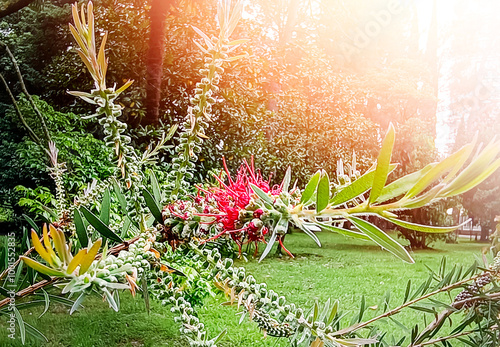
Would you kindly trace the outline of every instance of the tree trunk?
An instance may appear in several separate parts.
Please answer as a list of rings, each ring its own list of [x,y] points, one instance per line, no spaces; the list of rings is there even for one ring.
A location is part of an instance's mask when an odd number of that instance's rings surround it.
[[[482,242],[488,242],[489,240],[489,233],[490,227],[489,223],[480,223],[481,227],[481,231],[480,240]]]
[[[174,0],[152,0],[150,12],[150,33],[148,55],[146,65],[147,65],[146,98],[145,104],[146,110],[146,115],[141,121],[141,125],[155,125],[159,123],[159,109],[161,98],[161,86],[163,70],[163,62],[165,51],[165,31],[167,15],[171,7],[174,3]]]
[[[18,11],[34,2],[34,0],[2,0],[0,6],[0,18],[2,18]]]

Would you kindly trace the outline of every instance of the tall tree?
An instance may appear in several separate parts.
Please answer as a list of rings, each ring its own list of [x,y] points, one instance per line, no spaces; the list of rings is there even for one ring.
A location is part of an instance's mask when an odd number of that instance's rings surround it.
[[[142,125],[158,124],[159,118],[161,95],[161,89],[163,70],[163,62],[165,54],[165,33],[167,17],[170,9],[174,4],[176,0],[152,0],[150,12],[150,28],[149,47],[146,64],[147,69],[146,96],[145,104],[146,108],[146,115],[141,121]]]

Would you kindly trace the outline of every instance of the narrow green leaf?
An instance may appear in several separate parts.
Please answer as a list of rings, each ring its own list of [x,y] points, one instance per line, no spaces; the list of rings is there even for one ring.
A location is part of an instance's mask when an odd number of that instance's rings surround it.
[[[145,200],[146,204],[157,222],[161,224],[163,224],[163,220],[160,206],[153,196],[147,189],[143,188],[142,192]]]
[[[470,156],[475,146],[477,141],[478,133],[476,133],[471,143],[468,144],[462,147],[466,149],[464,149],[464,154],[461,159],[449,173],[445,178],[443,182],[447,182],[453,179],[460,169],[465,163]]]
[[[408,229],[428,233],[448,233],[457,229],[468,223],[471,220],[469,219],[459,225],[446,227],[439,227],[422,225],[401,220],[393,218],[386,218],[382,217],[392,223]]]
[[[214,344],[214,345],[221,341],[226,334],[227,334],[227,330],[225,328],[219,335],[212,340]]]
[[[317,222],[315,223],[323,229],[324,229],[328,231],[334,232],[347,236],[363,240],[371,240],[369,237],[362,233],[350,230],[323,223]]]
[[[292,215],[292,219],[296,225],[297,226],[305,233],[314,240],[319,247],[321,247],[321,243],[317,236],[315,235],[314,230],[315,228],[318,231],[322,230],[315,225],[317,224],[312,223],[308,223],[301,220],[297,217]]]
[[[22,214],[22,216],[30,225],[36,232],[39,235],[41,235],[40,229],[34,221],[30,217],[25,214]]]
[[[405,292],[404,301],[403,299],[403,304],[406,303],[409,297],[410,292],[411,288],[411,280],[412,279],[408,280]]]
[[[276,242],[277,234],[276,230],[273,230],[271,237],[268,242],[265,249],[260,258],[259,261],[260,262],[268,255],[272,248],[275,242]],[[282,220],[284,219],[280,219],[280,220],[277,224],[277,225],[281,225],[283,224]]]
[[[338,311],[339,304],[340,303],[336,300],[333,305],[330,315],[326,323],[326,326],[329,326],[333,322]]]
[[[362,297],[359,312],[358,316],[357,323],[360,323],[362,320],[364,313],[366,309],[366,306],[365,297],[363,294]]]
[[[128,233],[128,231],[130,227],[132,222],[130,218],[129,217],[125,217],[124,223],[121,232],[121,236],[122,238],[126,238]]]
[[[119,309],[117,304],[113,296],[107,289],[108,288],[103,288],[102,290],[104,293],[109,305],[114,311],[118,312]]]
[[[101,220],[105,225],[109,225],[110,213],[111,200],[110,193],[109,189],[106,189],[103,195],[103,197],[101,205],[100,218]]]
[[[464,157],[469,156],[468,148],[464,147],[453,154],[437,164],[430,169],[426,174],[422,176],[412,188],[406,193],[405,198],[409,199],[419,194],[447,173],[457,168],[455,167],[464,161]]]
[[[106,225],[95,215],[88,209],[84,206],[82,206],[81,211],[87,220],[95,229],[97,231],[103,236],[117,242],[123,242],[123,240],[117,235]]]
[[[72,315],[81,305],[81,304],[85,298],[86,297],[86,293],[84,292],[82,292],[75,302],[73,304],[70,310],[70,315]]]
[[[254,193],[266,204],[271,207],[273,206],[273,202],[270,196],[254,184],[250,184],[251,187]]]
[[[395,138],[395,132],[394,127],[391,123],[382,144],[382,147],[377,160],[377,166],[375,170],[375,174],[372,187],[369,198],[369,204],[374,203],[379,197],[386,183],[387,179],[390,169],[390,164]]]
[[[126,214],[127,212],[127,204],[125,196],[124,196],[118,183],[114,177],[112,180],[112,183],[114,191],[119,203],[123,214]]]
[[[319,316],[318,320],[324,322],[325,320],[327,315],[331,309],[330,308],[330,299],[329,297],[323,306],[323,310],[322,308],[321,313]]]
[[[316,203],[316,212],[319,213],[325,209],[328,205],[330,197],[330,186],[328,174],[324,171],[322,172],[322,176],[320,179],[317,190]]]
[[[422,169],[416,172],[407,175],[391,183],[384,187],[379,197],[376,201],[376,203],[381,203],[405,194],[408,190],[414,186],[418,180],[435,165],[434,163],[426,166]]]
[[[47,292],[42,288],[42,292],[44,296],[44,311],[40,314],[38,318],[40,318],[48,311],[50,302],[49,296]]]
[[[65,277],[65,273],[61,271],[53,269],[42,264],[30,258],[21,255],[20,259],[26,263],[26,265],[32,268],[38,272],[43,273],[50,276]]]
[[[338,192],[331,200],[332,205],[339,205],[343,203],[347,202],[355,198],[368,191],[371,187],[373,183],[373,179],[376,172],[372,170],[359,177],[359,178]]]
[[[149,173],[150,178],[151,186],[154,198],[159,203],[161,203],[161,193],[158,182],[157,178],[153,170],[150,170],[150,175]]]
[[[19,327],[20,335],[22,344],[24,345],[25,344],[26,334],[26,330],[24,321],[20,313],[16,307],[14,305],[13,310],[16,317],[16,321]]]
[[[429,308],[421,306],[413,305],[409,307],[415,310],[421,311],[427,313],[433,314],[437,314],[436,310]]]
[[[464,193],[470,190],[480,184],[494,173],[495,173],[498,168],[500,168],[500,159],[498,159],[490,166],[484,171],[477,176],[472,179],[467,183],[461,186],[457,183],[453,184],[454,183],[450,184],[450,187],[445,190],[443,190],[442,195],[448,197],[459,195]]]
[[[311,201],[314,194],[318,185],[320,177],[320,171],[318,171],[311,177],[304,190],[301,197],[300,203],[305,205],[309,203]]]
[[[409,331],[408,327],[407,327],[403,324],[394,318],[395,317],[389,316],[388,318],[402,329],[406,331]],[[402,345],[400,344],[399,344],[397,345]]]
[[[49,213],[49,214],[52,218],[52,221],[55,221],[59,219],[59,217],[55,211],[48,207],[44,205],[41,205],[42,209]]]
[[[284,192],[288,192],[291,179],[291,167],[289,166],[286,171],[282,184],[282,191]]]
[[[316,321],[318,319],[319,309],[318,301],[316,300],[314,305],[313,316],[313,321]]]
[[[346,218],[351,221],[357,228],[368,236],[373,241],[383,248],[392,253],[396,256],[404,261],[411,263],[414,263],[414,261],[404,247],[389,236],[380,229],[374,225],[362,219],[352,216]]]
[[[79,241],[82,247],[87,247],[88,243],[88,239],[87,230],[79,209],[75,209],[74,212],[74,220],[76,232]]]
[[[24,324],[25,330],[28,335],[33,337],[41,341],[48,342],[48,339],[38,330],[31,325],[25,322]]]
[[[421,207],[431,203],[434,199],[438,199],[444,187],[444,183],[441,183],[436,185],[432,188],[423,194],[408,200],[404,198],[399,201],[400,208],[408,209],[412,209]]]

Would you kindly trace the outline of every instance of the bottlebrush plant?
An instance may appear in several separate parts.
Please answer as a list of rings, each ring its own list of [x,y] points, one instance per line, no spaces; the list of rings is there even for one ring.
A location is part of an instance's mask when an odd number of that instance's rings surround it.
[[[413,259],[405,248],[381,229],[361,217],[374,216],[409,229],[431,233],[445,233],[453,231],[461,226],[441,227],[420,225],[398,219],[396,211],[421,207],[440,199],[455,196],[471,189],[489,177],[500,165],[500,160],[496,159],[500,151],[499,143],[493,141],[471,159],[475,143],[468,144],[442,162],[430,164],[421,170],[387,184],[388,178],[397,165],[390,162],[395,136],[394,129],[391,125],[386,135],[376,164],[364,174],[351,181],[352,175],[338,175],[336,181],[331,182],[326,172],[319,171],[311,177],[304,189],[291,185],[291,168],[288,169],[281,184],[272,186],[253,165],[245,161],[234,180],[224,164],[227,182],[216,176],[218,186],[198,187],[198,195],[189,201],[177,201],[163,208],[165,231],[169,239],[185,240],[196,236],[204,243],[228,236],[236,243],[241,254],[243,244],[255,243],[255,255],[257,255],[259,242],[267,243],[260,261],[269,253],[276,241],[289,255],[294,256],[283,246],[283,240],[291,225],[302,230],[321,246],[315,232],[326,230],[364,240],[370,240],[407,262],[414,263]],[[338,221],[350,221],[357,230],[342,228],[336,225]],[[355,172],[355,161],[351,170]],[[469,166],[462,167],[470,160]]]
[[[32,221],[31,241],[32,245],[16,262],[5,267],[0,279],[13,272],[17,273],[14,306],[10,307],[10,293],[1,287],[0,314],[9,316],[9,311],[14,311],[23,344],[27,333],[44,340],[43,334],[23,321],[20,311],[38,303],[45,305],[46,311],[51,300],[70,306],[70,314],[80,308],[84,298],[93,293],[101,295],[114,310],[119,310],[119,290],[141,292],[148,308],[150,297],[171,308],[191,346],[215,347],[227,332],[210,339],[194,308],[207,294],[218,291],[226,295],[229,304],[235,305],[267,335],[288,339],[291,346],[422,346],[470,336],[473,345],[498,346],[498,320],[500,289],[495,283],[500,276],[500,260],[497,256],[492,264],[479,267],[477,263],[467,270],[454,268],[445,272],[445,263],[415,290],[408,282],[403,304],[390,309],[388,297],[377,317],[363,321],[366,304],[362,301],[358,315],[347,321],[338,301],[317,302],[309,311],[297,306],[247,273],[244,268],[234,266],[232,259],[223,258],[217,244],[209,244],[224,237],[233,240],[241,253],[243,244],[254,244],[257,256],[259,243],[267,244],[259,259],[266,257],[276,243],[287,251],[283,243],[286,234],[292,226],[301,229],[320,245],[316,232],[325,230],[376,243],[404,261],[414,262],[405,247],[363,217],[374,216],[417,231],[445,233],[458,227],[425,226],[399,220],[397,210],[419,208],[436,200],[461,194],[475,187],[491,175],[500,165],[500,143],[494,141],[473,156],[474,141],[440,162],[389,183],[389,175],[396,165],[390,162],[395,136],[392,125],[387,131],[376,164],[362,175],[357,172],[354,160],[347,175],[341,166],[333,179],[323,169],[313,175],[305,187],[292,186],[292,169],[288,168],[283,181],[275,185],[250,163],[245,161],[235,176],[230,173],[223,160],[224,174],[215,177],[217,184],[198,184],[196,196],[186,194],[184,177],[193,168],[199,146],[203,143],[212,97],[223,63],[233,60],[227,55],[245,40],[227,41],[241,14],[242,0],[232,7],[230,0],[222,0],[219,7],[220,37],[212,39],[195,29],[205,42],[200,48],[209,58],[200,74],[204,76],[179,134],[180,141],[169,182],[158,182],[155,173],[145,167],[154,162],[167,137],[141,155],[130,144],[126,134],[127,124],[118,120],[122,108],[114,101],[129,83],[117,90],[106,87],[107,60],[104,54],[105,35],[98,54],[96,47],[91,3],[80,8],[73,6],[75,26],[70,28],[79,46],[79,53],[94,79],[95,89],[90,93],[77,92],[73,94],[97,106],[96,118],[103,127],[107,143],[115,149],[117,169],[113,179],[89,184],[89,188],[70,207],[62,200],[57,204],[59,221],[41,229]],[[411,335],[391,340],[386,332],[380,331],[374,323],[385,318],[394,316],[406,308],[417,309],[431,315],[430,324],[421,331],[417,325],[411,329]],[[63,163],[57,163],[56,148],[51,144],[53,175],[58,190],[62,190]],[[451,334],[439,336],[440,328],[451,315],[462,315]],[[437,301],[438,295],[461,287],[464,291],[446,303]],[[24,305],[21,299],[31,295],[43,296],[43,300],[36,300]],[[62,288],[60,295],[49,294],[43,289],[49,286]],[[351,222],[356,230],[340,227],[342,220]],[[58,191],[57,197],[63,200],[64,192]]]

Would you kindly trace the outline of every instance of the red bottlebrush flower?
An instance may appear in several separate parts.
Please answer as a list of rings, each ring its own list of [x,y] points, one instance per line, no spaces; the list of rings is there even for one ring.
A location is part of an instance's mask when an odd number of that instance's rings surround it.
[[[252,212],[246,210],[254,194],[250,184],[255,185],[265,192],[274,195],[279,195],[281,192],[281,185],[274,185],[271,189],[270,184],[271,177],[266,181],[259,170],[255,170],[252,157],[250,164],[246,161],[239,167],[236,177],[231,177],[224,157],[223,164],[225,172],[227,175],[227,181],[223,181],[221,176],[215,176],[220,186],[203,189],[202,187],[197,187],[199,192],[195,200],[197,204],[204,205],[203,212],[196,215],[215,218],[213,222],[217,224],[219,229],[216,235],[203,242],[212,241],[224,235],[229,235],[237,244],[241,254],[241,245],[251,242],[255,243],[257,252],[257,246],[258,242],[265,242],[265,236],[268,232],[268,228],[262,225],[260,218],[264,212],[261,208]],[[209,213],[208,205],[215,207],[218,213]],[[257,219],[246,224],[251,217]],[[204,201],[198,204],[199,197],[202,197]]]

